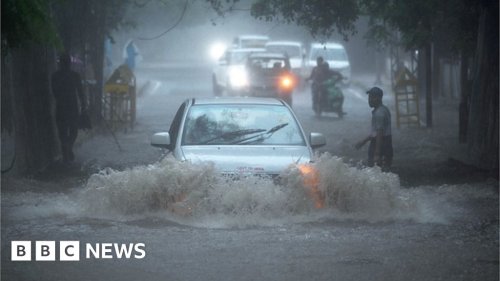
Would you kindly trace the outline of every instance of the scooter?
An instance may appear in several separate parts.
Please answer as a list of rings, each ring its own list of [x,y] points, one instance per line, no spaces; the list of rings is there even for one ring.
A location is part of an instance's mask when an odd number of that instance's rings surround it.
[[[312,85],[311,90],[313,97],[313,108],[317,117],[321,116],[322,112],[333,112],[337,114],[339,118],[343,118],[345,114],[343,110],[344,95],[341,89],[337,84],[342,78],[333,76],[324,81],[320,83],[316,83]]]

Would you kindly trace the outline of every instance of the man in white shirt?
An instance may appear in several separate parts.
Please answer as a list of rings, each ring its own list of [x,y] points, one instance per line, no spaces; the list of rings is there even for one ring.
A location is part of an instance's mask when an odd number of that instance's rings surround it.
[[[375,164],[381,167],[383,171],[388,171],[392,165],[393,153],[392,141],[391,122],[391,115],[389,109],[382,103],[383,91],[377,87],[372,87],[367,93],[369,97],[369,106],[373,108],[371,124],[372,129],[370,135],[356,144],[354,148],[359,149],[369,141],[370,143],[368,153],[368,166],[372,167]]]

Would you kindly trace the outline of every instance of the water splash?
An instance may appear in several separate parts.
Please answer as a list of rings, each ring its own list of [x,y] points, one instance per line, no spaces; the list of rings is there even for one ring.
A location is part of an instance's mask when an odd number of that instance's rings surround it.
[[[152,165],[139,166],[123,171],[105,169],[91,176],[83,187],[78,187],[65,192],[38,192],[28,187],[31,183],[23,183],[25,191],[4,193],[2,199],[2,210],[4,218],[16,220],[63,216],[117,220],[129,220],[156,217],[186,225],[215,228],[229,227],[271,226],[328,220],[348,220],[373,222],[407,220],[425,223],[444,223],[467,213],[465,201],[477,199],[496,198],[495,189],[490,187],[480,188],[471,185],[433,187],[401,188],[398,175],[382,172],[377,168],[367,168],[361,169],[347,165],[339,158],[325,153],[318,157],[312,166],[319,176],[317,189],[324,195],[324,208],[317,209],[309,191],[304,184],[303,175],[297,167],[292,166],[281,174],[281,185],[269,178],[250,176],[233,180],[219,174],[212,163],[191,164],[168,158]]]
[[[317,210],[307,191],[300,171],[295,167],[291,167],[282,173],[282,184],[275,184],[272,179],[252,176],[232,180],[220,175],[211,163],[192,164],[168,158],[156,164],[123,171],[104,170],[90,178],[81,196],[86,212],[96,215],[120,216],[160,212],[176,215],[188,215],[181,219],[193,224],[207,226],[207,221],[213,224],[260,225],[268,225],[333,217],[339,219],[357,219],[373,221],[396,219],[418,219],[418,206],[410,197],[401,190],[398,175],[385,173],[376,168],[359,169],[347,166],[342,159],[326,154],[319,157],[314,165],[320,176],[318,189],[326,196],[325,209]]]

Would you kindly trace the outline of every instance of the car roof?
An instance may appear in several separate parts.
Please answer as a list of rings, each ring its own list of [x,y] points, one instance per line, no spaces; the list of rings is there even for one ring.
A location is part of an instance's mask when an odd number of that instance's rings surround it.
[[[253,53],[249,55],[249,58],[274,58],[285,59],[288,57],[281,53],[280,53],[260,52],[258,53]]]
[[[264,39],[268,40],[269,38],[268,36],[262,35],[238,35],[240,36],[236,36],[236,38],[241,39]]]
[[[248,104],[271,105],[283,105],[283,102],[275,98],[255,97],[212,97],[208,98],[194,98],[192,103],[198,105],[222,105],[243,104]]]
[[[344,49],[343,45],[342,45],[338,43],[328,42],[330,43],[313,43],[311,44],[311,48],[323,48],[323,47],[335,49]]]
[[[263,48],[231,48],[233,49],[228,49],[228,52],[235,52],[239,53],[248,52],[248,53],[255,52],[263,52],[267,51]]]
[[[271,45],[281,45],[294,46],[301,47],[302,45],[302,43],[297,41],[271,41],[267,43],[266,42],[266,46]]]

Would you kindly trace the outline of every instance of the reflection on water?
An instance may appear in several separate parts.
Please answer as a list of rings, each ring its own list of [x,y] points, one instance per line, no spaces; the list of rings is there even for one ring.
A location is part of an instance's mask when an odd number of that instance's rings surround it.
[[[317,209],[304,183],[301,172],[294,166],[282,172],[282,184],[275,184],[272,179],[257,177],[244,177],[234,180],[219,175],[211,163],[199,164],[182,163],[170,158],[149,166],[140,166],[124,171],[104,170],[90,177],[85,186],[76,188],[66,193],[40,193],[32,191],[4,194],[2,200],[3,219],[34,219],[42,217],[62,216],[119,220],[131,220],[160,217],[185,225],[214,228],[225,227],[268,226],[327,220],[353,220],[373,222],[401,220],[411,220],[417,222],[443,223],[461,214],[458,201],[470,199],[470,188],[461,186],[425,187],[406,189],[400,187],[398,175],[383,173],[377,168],[360,169],[346,165],[340,158],[323,153],[313,165],[319,175],[319,188],[325,199],[325,208]],[[473,190],[476,197],[495,197],[493,189],[481,188]]]

